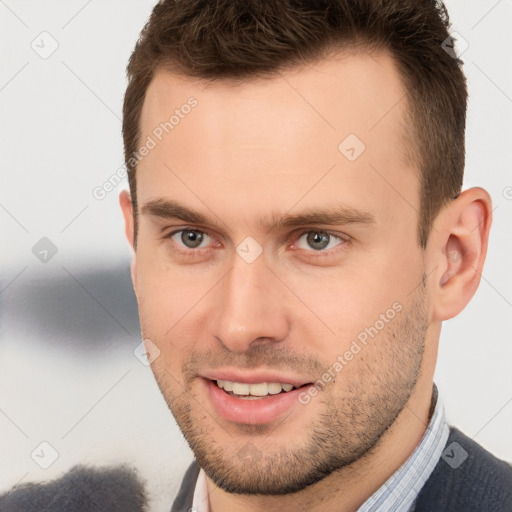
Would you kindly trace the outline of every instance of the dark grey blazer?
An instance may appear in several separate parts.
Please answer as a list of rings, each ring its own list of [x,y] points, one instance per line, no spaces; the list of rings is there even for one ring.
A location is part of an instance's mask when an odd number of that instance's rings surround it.
[[[456,442],[468,453],[467,459],[459,466],[453,469],[447,461],[453,455],[452,450],[446,451],[445,459],[441,458],[418,496],[415,507],[414,512],[512,512],[512,466],[496,458],[472,440],[456,429],[452,427],[446,446]],[[193,493],[200,468],[194,461],[186,472],[179,492],[171,508],[171,512],[189,512],[192,505]]]

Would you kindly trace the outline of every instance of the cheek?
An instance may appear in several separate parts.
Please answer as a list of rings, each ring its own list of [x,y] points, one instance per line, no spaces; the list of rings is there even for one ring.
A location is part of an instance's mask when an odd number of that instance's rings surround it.
[[[322,319],[337,339],[328,343],[329,352],[342,353],[358,335],[375,326],[380,330],[384,321],[386,327],[410,300],[410,294],[421,283],[422,269],[422,261],[416,256],[392,254],[384,258],[381,253],[379,258],[368,259],[313,279],[311,276],[305,276],[295,281],[295,289],[318,318]]]
[[[164,268],[150,258],[141,257],[138,261],[137,277],[138,301],[141,329],[143,337],[151,340],[159,348],[161,355],[161,362],[165,362],[166,367],[178,369],[192,348],[205,340],[204,330],[208,317],[209,294],[215,283],[213,276],[207,277],[178,266],[168,268]]]
[[[190,271],[186,272],[184,267],[167,265],[159,257],[152,257],[151,252],[146,250],[137,255],[137,295],[142,324],[143,316],[146,325],[160,337],[168,330],[172,328],[183,317],[199,302],[205,286],[200,283],[198,279],[191,279]]]

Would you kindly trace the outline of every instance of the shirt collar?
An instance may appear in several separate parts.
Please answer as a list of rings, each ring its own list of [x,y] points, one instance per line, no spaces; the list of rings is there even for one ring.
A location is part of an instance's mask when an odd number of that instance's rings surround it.
[[[420,443],[415,449],[411,455],[393,475],[359,508],[357,512],[376,512],[381,511],[410,512],[414,507],[414,503],[418,494],[432,473],[440,458],[449,436],[449,428],[446,422],[443,404],[438,396],[437,388],[434,384],[430,413],[430,420]]]

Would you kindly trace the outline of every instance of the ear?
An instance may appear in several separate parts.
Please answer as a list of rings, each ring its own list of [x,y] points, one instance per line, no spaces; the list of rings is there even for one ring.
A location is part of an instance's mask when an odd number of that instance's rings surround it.
[[[134,288],[136,287],[136,252],[134,244],[134,221],[133,208],[130,193],[126,190],[124,190],[120,193],[119,200],[125,223],[125,235],[133,251],[133,256],[131,264],[131,275]]]
[[[492,220],[492,205],[490,196],[486,191],[480,188],[472,188],[463,192],[449,204],[442,209],[436,220],[428,250],[433,269],[432,292],[432,300],[434,319],[441,321],[446,320],[459,314],[469,302],[479,285],[487,250],[489,233]]]

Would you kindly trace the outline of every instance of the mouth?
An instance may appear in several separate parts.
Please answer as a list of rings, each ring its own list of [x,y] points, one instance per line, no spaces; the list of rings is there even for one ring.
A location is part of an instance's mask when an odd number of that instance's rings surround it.
[[[251,425],[262,425],[281,419],[293,419],[293,413],[302,415],[304,409],[299,400],[300,394],[313,384],[298,381],[288,382],[285,376],[282,382],[274,376],[246,378],[239,376],[233,379],[205,377],[200,379],[205,389],[205,395],[217,417],[232,423]],[[251,380],[251,382],[241,382],[241,380]]]
[[[261,399],[266,397],[290,392],[295,389],[299,389],[299,387],[307,386],[307,384],[298,387],[289,383],[269,382],[252,383],[252,384],[218,379],[218,380],[214,381],[218,387],[231,396],[242,399],[249,400]]]

